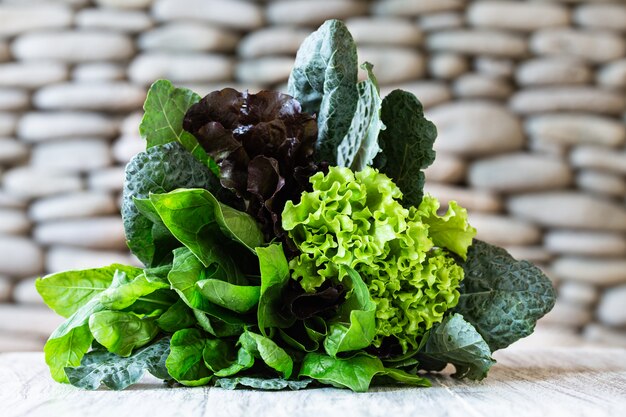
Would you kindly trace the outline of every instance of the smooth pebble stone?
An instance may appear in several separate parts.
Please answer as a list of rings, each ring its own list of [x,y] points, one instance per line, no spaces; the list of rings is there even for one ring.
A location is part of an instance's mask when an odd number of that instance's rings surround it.
[[[68,27],[72,22],[72,12],[71,8],[61,5],[47,4],[41,4],[36,7],[17,5],[4,5],[0,4],[0,37],[14,36],[26,32],[47,29]]]
[[[10,332],[5,332],[0,335],[0,353],[9,352],[41,352],[43,349],[46,341],[46,337],[42,335],[35,335],[25,334],[21,332],[14,333]],[[50,314],[55,314],[51,311],[50,309]],[[51,331],[55,329],[52,327]]]
[[[428,65],[429,73],[435,78],[447,80],[455,78],[468,71],[469,65],[467,58],[457,54],[445,53],[440,54],[436,54],[431,56],[428,61]]]
[[[115,81],[124,79],[126,74],[126,68],[118,64],[103,62],[99,62],[97,63],[86,63],[75,66],[72,72],[72,78],[77,81],[87,83],[92,82],[111,81]]]
[[[489,192],[482,190],[474,190],[462,187],[436,183],[427,183],[424,188],[425,192],[430,194],[437,198],[443,206],[447,206],[449,201],[456,201],[463,207],[469,210],[484,212],[496,212],[500,211],[502,207],[502,203],[499,197]]]
[[[37,222],[97,216],[115,214],[117,210],[115,199],[108,193],[92,191],[66,194],[40,199],[31,204],[29,211],[30,218]]]
[[[27,200],[23,197],[8,193],[0,187],[0,207],[3,208],[24,209],[27,205]]]
[[[626,282],[626,260],[618,258],[592,258],[570,257],[562,257],[553,262],[552,268],[556,274],[566,280],[588,283],[597,286],[608,286],[620,284]]]
[[[107,31],[78,30],[70,32],[33,32],[19,36],[12,44],[12,52],[15,57],[23,60],[44,59],[56,59],[74,63],[89,61],[120,60],[130,58],[134,52],[134,47],[130,38],[125,35]]]
[[[12,136],[15,132],[16,127],[17,123],[17,118],[14,114],[8,113],[4,113],[0,112],[0,137],[5,136]]]
[[[130,114],[124,118],[121,124],[120,128],[120,132],[124,135],[135,135],[135,136],[139,134],[139,127],[143,117],[143,112],[138,111]]]
[[[572,86],[570,87],[558,87],[538,88],[526,90],[518,90],[511,99],[510,104],[512,109],[517,112],[526,114],[550,112],[564,111],[612,114],[621,114],[626,108],[626,97],[618,92],[591,87],[582,87]]]
[[[572,29],[545,29],[535,32],[530,39],[530,47],[533,52],[540,55],[548,55],[567,56],[583,58],[596,63],[602,63],[623,57],[626,52],[626,40],[614,33],[603,31],[588,31]]]
[[[592,80],[593,74],[589,66],[579,59],[563,57],[559,58],[538,58],[522,62],[518,67],[515,76],[517,83],[524,86],[531,85],[547,85],[570,84],[584,84],[588,83]]]
[[[471,212],[469,216],[469,221],[471,225],[477,229],[477,238],[496,244],[511,245],[532,245],[540,242],[542,234],[538,227],[519,219],[501,215]]]
[[[152,27],[153,23],[151,19],[146,13],[139,11],[123,11],[111,9],[94,9],[83,9],[76,14],[75,20],[75,24],[79,27],[94,29],[102,29],[132,33],[136,33],[144,31]]]
[[[295,55],[300,45],[310,33],[309,31],[286,26],[284,27],[276,27],[264,28],[247,34],[239,43],[237,47],[238,54],[242,57],[247,58],[253,58],[270,55]]]
[[[543,263],[548,262],[553,259],[553,254],[548,251],[544,248],[540,246],[528,247],[530,246],[511,246],[509,245],[504,247],[511,256],[517,260],[524,260],[535,263]]]
[[[53,139],[75,137],[113,137],[118,131],[118,125],[115,120],[98,113],[80,112],[31,112],[22,116],[17,130],[19,138],[31,142],[38,142]]]
[[[0,276],[0,303],[4,303],[8,302],[11,298],[12,294],[12,290],[13,286],[11,281],[8,278]]]
[[[45,264],[47,271],[59,271],[77,269],[86,269],[106,266],[115,263],[130,265],[140,266],[137,260],[126,252],[106,251],[98,251],[86,249],[60,246],[53,246],[47,251]]]
[[[41,344],[37,350],[39,353],[46,339],[59,325],[63,323],[66,319],[58,315],[50,309],[42,306],[8,305],[2,305],[0,308],[0,334],[12,336],[14,338],[18,337],[22,338],[31,339],[39,338]]]
[[[407,2],[406,0],[378,0],[372,5],[372,13],[379,15],[410,16],[444,11],[459,10],[465,6],[465,0],[420,0]]]
[[[152,8],[152,12],[156,19],[164,21],[179,20],[198,20],[222,26],[230,27],[241,30],[249,30],[261,27],[264,23],[263,9],[258,5],[248,2],[233,0],[156,0]]]
[[[563,282],[558,288],[558,298],[570,303],[582,305],[589,305],[595,303],[598,298],[598,290],[592,285],[585,283],[569,281],[570,282]]]
[[[614,88],[626,88],[626,59],[622,59],[617,61],[610,63],[601,68],[597,74],[597,79],[598,83],[604,86]]]
[[[616,233],[588,232],[573,230],[552,230],[545,233],[544,242],[545,247],[554,252],[577,255],[592,256],[621,256],[626,255],[626,236]]]
[[[510,96],[513,90],[512,86],[506,81],[495,77],[478,74],[465,74],[455,80],[453,86],[453,91],[455,96],[465,98],[505,99]]]
[[[582,26],[604,30],[609,29],[621,31],[626,31],[626,4],[594,4],[590,2],[576,8],[574,15],[574,21],[578,24]]]
[[[438,13],[435,13],[419,16],[416,23],[418,27],[425,32],[429,32],[448,29],[454,29],[463,27],[465,23],[465,15],[461,13],[451,12],[442,12]]]
[[[464,160],[453,155],[449,155],[444,153],[438,153],[436,158],[432,165],[424,170],[426,178],[429,181],[447,183],[457,183],[464,179],[467,167]]]
[[[30,100],[29,94],[25,91],[20,89],[14,88],[8,88],[0,87],[0,111],[5,110],[23,110],[29,106]]]
[[[29,61],[25,62],[16,62],[0,64],[0,86],[31,88],[36,88],[58,82],[64,81],[68,78],[69,72],[66,64],[53,61]]]
[[[484,74],[488,76],[507,78],[513,76],[516,66],[515,62],[511,60],[488,57],[477,57],[474,61],[474,67],[477,72]]]
[[[562,160],[546,156],[535,155],[527,153],[515,153],[474,161],[470,166],[468,174],[468,183],[474,187],[506,193],[551,189],[566,188],[572,181],[572,173],[568,165]]]
[[[493,103],[478,101],[460,101],[453,103],[441,105],[429,110],[426,115],[438,128],[438,138],[435,144],[435,150],[467,156],[477,156],[505,152],[520,149],[524,144],[524,138],[520,121],[505,107]]]
[[[591,323],[584,327],[583,335],[586,340],[597,343],[603,347],[610,346],[617,346],[626,347],[626,334],[623,330],[610,328],[596,323]]]
[[[238,81],[242,83],[259,84],[275,84],[287,81],[291,72],[293,65],[293,58],[289,57],[262,57],[260,58],[241,61],[237,64],[235,74]]]
[[[321,24],[328,19],[344,19],[348,17],[358,16],[367,12],[368,8],[368,3],[358,0],[319,0],[315,1],[305,0],[291,0],[289,1],[275,1],[269,2],[266,6],[266,13],[267,19],[270,23],[275,25],[280,24],[302,26],[316,26]]]
[[[534,153],[546,155],[558,158],[567,158],[568,154],[568,148],[560,144],[545,140],[541,137],[532,137],[529,139],[528,148],[529,150]]]
[[[578,188],[602,195],[618,197],[622,197],[626,196],[626,180],[622,176],[601,172],[584,170],[578,173],[576,177],[576,184]]]
[[[573,328],[556,324],[544,323],[541,318],[534,329],[532,334],[517,341],[512,345],[506,348],[511,349],[527,349],[525,348],[535,349],[538,347],[564,347],[583,346],[587,343],[580,335],[578,329]]]
[[[47,196],[65,192],[77,191],[81,189],[83,184],[81,178],[76,174],[55,172],[45,168],[39,168],[24,166],[7,171],[4,175],[3,182],[5,190],[19,196],[33,198]]]
[[[626,151],[616,151],[602,147],[586,146],[575,147],[571,154],[571,163],[574,167],[583,168],[589,168],[619,173],[622,174],[626,174]]]
[[[586,306],[568,302],[557,299],[554,308],[542,318],[542,322],[547,324],[578,327],[582,327],[591,322],[593,318],[590,310],[586,308]]]
[[[112,167],[103,169],[90,172],[87,180],[88,184],[88,188],[97,191],[118,192],[122,191],[125,175],[125,171],[124,167]]]
[[[407,91],[415,95],[422,104],[425,109],[451,100],[452,96],[450,89],[445,83],[429,81],[416,81],[418,82],[413,82],[385,85],[380,88],[381,97],[384,97],[393,91],[393,90],[400,89]]]
[[[418,52],[412,49],[391,47],[380,48],[364,46],[358,49],[359,60],[369,62],[374,66],[374,72],[379,83],[382,84],[393,84],[421,78],[425,71],[425,61],[422,55]],[[362,76],[366,75],[362,72]]]
[[[137,84],[150,85],[154,80],[164,78],[176,82],[201,82],[224,81],[232,78],[234,71],[234,63],[230,57],[212,54],[183,54],[149,53],[137,56],[131,63],[128,70],[129,79]]]
[[[34,243],[31,238],[7,236],[0,235],[0,252],[3,256],[0,256],[0,274],[15,277],[35,276],[43,271],[43,254],[41,248]]]
[[[117,216],[113,217],[99,217],[87,219],[83,219],[61,220],[39,224],[34,228],[33,235],[34,239],[39,243],[45,245],[62,245],[75,246],[96,249],[108,249],[121,250],[126,248],[126,243],[123,225],[121,219]]]
[[[355,41],[358,45],[365,44],[400,46],[417,46],[421,43],[423,36],[419,28],[415,25],[403,19],[397,18],[384,18],[359,17],[346,20],[346,24]]]
[[[543,28],[550,27],[567,26],[570,20],[570,15],[567,8],[560,5],[529,2],[505,1],[483,1],[471,3],[467,11],[467,17],[468,21],[471,25],[480,27],[499,28],[509,30],[532,31]]]
[[[626,126],[618,120],[601,116],[585,114],[568,114],[552,114],[532,116],[527,119],[525,123],[525,129],[529,135],[539,137],[544,141],[563,145],[594,144],[608,146],[618,146],[626,142]]]
[[[112,159],[108,143],[105,141],[97,139],[82,139],[80,140],[56,141],[48,143],[44,143],[34,147],[31,157],[31,166],[44,170],[49,169],[57,171],[80,172],[106,167],[112,164]]]
[[[136,134],[132,135],[123,135],[113,144],[112,153],[115,160],[120,163],[128,163],[132,157],[136,155],[136,154],[145,150],[146,145],[144,140]]]
[[[11,58],[11,54],[10,49],[8,43],[2,40],[0,40],[0,62],[7,61]]]
[[[194,51],[209,51],[230,52],[236,47],[239,37],[235,33],[228,30],[194,22],[173,22],[158,27],[140,34],[137,43],[140,49],[154,51],[169,51],[173,52]]]
[[[86,82],[84,83],[68,83],[51,85],[38,90],[33,97],[33,101],[36,107],[41,109],[62,110],[89,110],[122,111],[132,110],[141,107],[145,99],[146,93],[144,89],[126,82]]]
[[[527,43],[524,37],[511,33],[499,31],[485,30],[452,30],[433,33],[427,38],[426,43],[428,50],[437,51],[455,52],[469,54],[517,58],[525,56],[527,52]]]
[[[597,310],[597,315],[601,322],[610,326],[622,327],[626,325],[626,285],[621,285],[616,287],[607,289],[603,294]]]
[[[586,194],[570,191],[561,191],[563,192],[532,193],[510,197],[507,203],[508,210],[515,215],[534,222],[544,226],[612,231],[626,231],[626,209],[618,204]]]
[[[126,9],[142,9],[147,7],[151,5],[154,0],[95,0],[95,3],[100,6],[115,8]]]
[[[28,147],[22,143],[14,139],[6,138],[0,138],[0,164],[13,164],[18,163],[22,161],[28,156],[29,152]]]
[[[15,234],[17,235],[26,233],[30,228],[31,224],[24,211],[16,209],[4,209],[0,208],[0,234]]]
[[[35,285],[35,279],[33,278],[19,280],[15,285],[13,291],[13,299],[16,303],[21,304],[30,304],[35,305],[44,304],[43,300],[37,291]]]
[[[50,4],[51,0],[2,0],[6,4],[33,5]],[[85,6],[91,0],[52,0],[53,4],[54,3],[58,3],[73,6]]]

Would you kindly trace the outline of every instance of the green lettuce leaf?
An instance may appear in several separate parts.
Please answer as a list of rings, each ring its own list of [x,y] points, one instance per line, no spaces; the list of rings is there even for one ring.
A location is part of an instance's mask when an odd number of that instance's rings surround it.
[[[234,343],[228,342],[222,339],[208,340],[203,352],[203,358],[206,366],[218,377],[225,377],[234,375],[243,370],[251,368],[254,364],[254,357],[249,351],[242,347],[237,350]]]
[[[71,384],[82,389],[94,390],[99,388],[102,383],[113,390],[122,390],[140,381],[146,371],[158,378],[166,380],[170,379],[165,366],[165,361],[169,353],[169,338],[164,338],[135,352],[132,356],[125,358],[103,350],[97,350],[86,354],[79,366],[64,368]]]
[[[208,300],[219,306],[223,307],[238,313],[245,313],[256,307],[259,301],[260,291],[260,286],[247,286],[235,285],[225,281],[216,279],[207,279],[196,282],[196,284],[202,295]]]
[[[95,340],[103,346],[110,352],[126,358],[131,355],[134,350],[143,346],[150,342],[159,332],[159,328],[156,323],[154,317],[141,317],[133,313],[114,311],[100,311],[92,315],[89,319],[89,328]]]
[[[258,327],[263,335],[267,336],[266,329],[270,327],[277,327],[282,328],[291,326],[296,319],[284,311],[284,304],[281,297],[283,291],[289,281],[290,277],[289,267],[281,244],[273,244],[266,247],[259,247],[255,250],[259,260],[261,275],[261,282],[260,295],[257,314]]]
[[[475,380],[480,380],[487,376],[488,371],[495,362],[491,357],[491,352],[486,342],[471,324],[464,320],[463,316],[459,314],[454,314],[446,317],[444,321],[431,330],[424,348],[420,355],[438,361],[452,363],[456,369],[455,377],[461,378],[465,377]]]
[[[186,386],[195,386],[206,385],[212,377],[212,373],[206,366],[203,359],[203,351],[206,345],[207,339],[203,337],[200,331],[196,329],[184,329],[178,331],[172,336],[170,344],[170,353],[165,362],[168,373],[173,378],[180,383]]]
[[[469,250],[466,262],[462,264],[466,278],[461,282],[459,302],[455,310],[474,326],[488,344],[492,352],[504,348],[521,338],[528,336],[533,332],[536,321],[550,311],[554,305],[556,297],[555,291],[549,279],[535,266],[527,261],[517,261],[503,249],[475,239]]]
[[[422,105],[414,95],[408,92],[400,90],[394,90],[382,101],[381,118],[387,129],[380,131],[379,138],[379,145],[382,151],[374,161],[374,166],[394,180],[403,193],[403,203],[404,207],[419,206],[422,199],[425,177],[422,170],[431,165],[435,158],[433,144],[437,136],[437,130],[433,123],[425,118]]]
[[[173,333],[179,330],[193,327],[196,323],[196,319],[192,311],[182,299],[179,299],[171,306],[159,317],[156,320],[157,325],[163,330],[167,332]]]
[[[291,376],[293,369],[293,361],[289,355],[273,341],[266,337],[246,330],[240,337],[239,341],[242,347],[251,353],[254,357],[262,359],[264,363],[278,372],[287,379]]]

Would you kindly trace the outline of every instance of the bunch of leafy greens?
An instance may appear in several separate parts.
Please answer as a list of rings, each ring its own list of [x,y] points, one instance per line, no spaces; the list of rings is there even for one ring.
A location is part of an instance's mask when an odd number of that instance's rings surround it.
[[[304,42],[289,80],[289,95],[265,91],[255,95],[226,89],[201,97],[164,79],[154,83],[148,92],[140,132],[147,145],[127,166],[121,212],[129,248],[144,266],[112,265],[100,268],[56,273],[37,280],[35,286],[48,306],[67,320],[55,330],[44,347],[45,358],[54,380],[94,390],[102,385],[119,390],[139,381],[147,371],[162,380],[187,386],[212,385],[230,389],[240,386],[271,390],[326,385],[366,392],[371,384],[403,384],[427,387],[431,382],[419,371],[436,371],[453,363],[460,378],[483,379],[494,362],[490,354],[531,333],[537,320],[554,306],[554,292],[547,278],[529,262],[518,262],[501,249],[476,240],[464,209],[450,201],[447,213],[440,216],[438,200],[423,194],[423,169],[433,162],[436,128],[424,117],[421,105],[412,94],[398,90],[381,100],[371,64],[364,63],[365,80],[359,82],[356,47],[344,24],[330,20]]]

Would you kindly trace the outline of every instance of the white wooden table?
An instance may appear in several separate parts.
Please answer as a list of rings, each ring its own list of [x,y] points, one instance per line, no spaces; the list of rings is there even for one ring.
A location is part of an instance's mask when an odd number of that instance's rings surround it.
[[[447,375],[433,376],[433,387],[424,389],[406,388],[378,388],[361,395],[337,389],[311,389],[300,391],[263,392],[247,390],[226,391],[220,388],[168,388],[150,376],[137,385],[121,392],[104,389],[90,392],[55,383],[50,378],[40,353],[0,353],[0,417],[172,417],[176,416],[193,417],[247,417],[270,416],[274,417],[375,416],[402,417],[407,416],[458,416],[467,417],[490,416],[498,417],[517,416],[626,416],[626,349],[580,348],[553,348],[549,349],[515,349],[497,352],[497,363],[486,380],[480,383],[454,380]]]

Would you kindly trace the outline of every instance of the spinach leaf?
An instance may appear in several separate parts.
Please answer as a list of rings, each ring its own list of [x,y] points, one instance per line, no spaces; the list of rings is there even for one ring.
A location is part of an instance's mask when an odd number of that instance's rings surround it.
[[[281,296],[290,278],[289,266],[281,244],[273,244],[266,247],[259,247],[255,249],[259,260],[261,275],[261,285],[257,316],[258,327],[263,335],[267,336],[266,331],[267,327],[276,327],[283,328],[291,326],[295,322],[295,318],[285,311],[285,306]]]
[[[61,330],[57,329],[49,338],[44,347],[44,351],[45,361],[49,368],[53,379],[58,382],[64,383],[68,382],[68,378],[65,372],[66,367],[72,367],[79,366],[83,357],[90,347],[93,340],[88,324],[86,320],[81,324],[72,326],[71,328]]]
[[[293,370],[293,361],[287,353],[274,342],[270,339],[261,335],[246,330],[240,337],[239,341],[242,347],[250,352],[254,357],[261,358],[265,364],[282,374],[283,377],[288,379],[291,375]]]
[[[445,317],[442,322],[432,329],[423,350],[419,355],[438,361],[452,363],[456,369],[455,377],[467,377],[474,380],[480,380],[484,378],[495,361],[491,357],[491,352],[486,342],[471,324],[464,320],[463,316],[458,313]]]
[[[142,273],[142,269],[118,264],[113,264],[106,267],[82,270],[72,270],[48,275],[42,278],[38,278],[35,283],[36,288],[46,304],[59,315],[67,318],[73,314],[90,300],[110,286],[114,275],[117,270],[124,272],[128,277],[135,277]]]
[[[393,180],[403,193],[403,203],[404,207],[419,206],[422,199],[425,176],[422,170],[431,165],[435,158],[435,153],[433,145],[437,135],[437,130],[433,123],[425,118],[422,105],[412,93],[400,90],[394,90],[382,101],[381,118],[386,128],[379,133],[379,144],[382,151],[376,158],[373,165]]]
[[[348,388],[357,392],[366,392],[375,374],[384,373],[385,369],[380,359],[364,354],[358,354],[350,358],[342,359],[333,357],[318,353],[309,353],[304,358],[299,375],[315,379],[322,383],[334,386],[340,388]]]
[[[341,167],[348,167],[355,171],[360,171],[371,164],[380,150],[378,143],[379,133],[384,127],[380,117],[382,101],[380,97],[377,81],[372,71],[373,66],[366,62],[361,67],[368,72],[368,79],[357,83],[358,99],[349,130],[338,145],[337,154],[337,165]]]
[[[207,279],[196,282],[196,285],[203,296],[208,300],[217,305],[239,313],[245,313],[257,306],[259,299],[260,291],[260,287],[256,286],[245,286],[235,285],[225,281],[214,279]]]
[[[318,161],[325,161],[333,165],[337,164],[337,147],[349,131],[358,100],[357,81],[358,70],[356,46],[351,35],[345,25],[340,20],[329,20],[303,41],[298,51],[292,72],[289,78],[288,93],[301,103],[303,111],[317,114],[319,132],[318,137],[316,157]]]
[[[169,338],[164,338],[152,344],[136,351],[132,356],[125,358],[103,350],[97,350],[86,354],[79,365],[75,367],[66,367],[65,371],[71,384],[79,388],[91,390],[98,389],[102,383],[113,390],[122,390],[140,381],[146,370],[158,378],[166,380],[170,378],[165,367],[165,361],[169,353]]]
[[[157,325],[164,331],[173,333],[179,330],[192,327],[197,323],[192,311],[182,299],[179,299],[156,320]]]
[[[312,379],[294,380],[289,380],[278,378],[267,378],[247,377],[236,377],[232,378],[215,378],[215,386],[230,390],[236,389],[238,385],[263,390],[281,390],[287,388],[294,390],[304,389],[314,381]]]
[[[203,359],[203,351],[206,345],[206,340],[202,335],[200,331],[196,329],[184,329],[178,331],[172,336],[170,344],[170,353],[166,360],[166,367],[169,374],[178,382],[186,386],[198,386],[207,384],[212,377],[212,373],[206,366]]]
[[[341,305],[339,314],[337,319],[331,321],[328,334],[324,342],[324,347],[327,354],[333,357],[342,352],[358,350],[369,346],[373,341],[376,331],[375,319],[376,305],[372,299],[367,286],[355,270],[342,264],[339,270],[347,275],[342,280],[351,291],[345,302]]]
[[[517,261],[503,249],[475,239],[468,252],[467,261],[462,264],[465,275],[459,289],[461,294],[459,302],[454,311],[463,315],[466,320],[473,325],[486,341],[492,352],[505,347],[518,340],[531,334],[535,326],[536,321],[552,309],[556,299],[555,291],[549,279],[535,266],[527,261]]]
[[[159,333],[159,329],[155,321],[155,317],[141,317],[136,314],[126,312],[110,311],[101,311],[93,314],[89,319],[89,328],[95,340],[109,351],[123,357],[127,357],[131,355],[134,350],[147,344]]]
[[[98,300],[106,309],[115,310],[122,310],[131,306],[138,300],[152,301],[148,296],[158,290],[170,288],[169,283],[160,281],[149,281],[143,273],[133,279],[125,274],[120,274],[118,270],[111,286],[101,293]],[[166,308],[171,304],[166,302],[164,306],[160,299],[156,298],[154,302]]]
[[[208,340],[203,352],[203,357],[205,364],[215,375],[224,377],[234,375],[243,370],[251,368],[254,364],[254,357],[249,351],[242,347],[236,351],[234,344],[221,339]]]
[[[135,199],[147,199],[150,193],[164,193],[179,188],[205,188],[211,190],[217,190],[221,188],[218,178],[206,167],[199,162],[186,150],[179,143],[169,143],[164,145],[151,147],[147,151],[137,154],[126,167],[121,212],[128,245],[131,251],[147,266],[158,266],[171,254],[171,250],[181,245],[160,224],[152,222],[149,218],[143,215],[135,204]]]

